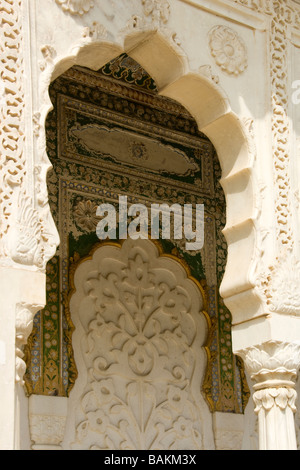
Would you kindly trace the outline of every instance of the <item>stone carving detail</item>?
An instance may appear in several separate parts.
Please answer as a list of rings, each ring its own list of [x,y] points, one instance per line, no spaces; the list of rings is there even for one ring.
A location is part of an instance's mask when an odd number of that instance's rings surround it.
[[[22,19],[20,2],[16,0],[3,0],[0,4],[1,19],[0,40],[2,72],[0,90],[1,95],[0,106],[0,119],[1,123],[0,136],[0,173],[1,177],[0,204],[0,257],[27,265],[35,265],[41,268],[45,266],[46,259],[43,252],[47,251],[52,256],[57,244],[57,236],[52,222],[47,220],[51,217],[47,208],[47,195],[41,199],[41,195],[38,190],[36,200],[28,195],[25,188],[26,172],[26,161],[24,152],[25,132],[24,92],[23,88],[24,82]],[[32,118],[33,132],[38,138],[40,122],[40,114],[36,113]],[[42,51],[46,63],[53,52],[50,46],[45,46]],[[42,176],[44,188],[46,186],[45,169]],[[38,180],[35,187],[41,187]],[[34,208],[37,201],[38,209]]]
[[[100,220],[96,213],[98,205],[94,202],[90,200],[85,201],[80,201],[74,208],[74,216],[77,224],[84,230],[89,231],[96,230],[97,224]]]
[[[40,70],[43,71],[47,68],[48,64],[50,65],[53,64],[53,60],[55,59],[56,55],[56,50],[50,45],[45,45],[41,47],[41,52],[43,56],[44,60],[40,61],[39,64]]]
[[[107,29],[101,24],[97,22],[93,22],[92,26],[84,28],[83,34],[83,38],[91,39],[91,40],[95,41],[103,39],[106,39],[108,34]]]
[[[258,383],[254,385],[254,389],[260,388],[260,384],[264,384],[267,379],[269,384],[275,386],[279,384],[289,386],[293,386],[295,378],[297,377],[297,371],[300,365],[300,346],[296,343],[284,343],[276,341],[271,341],[259,346],[250,348],[245,351],[239,352],[238,353],[244,360],[248,370],[251,375],[251,379]]]
[[[77,15],[82,15],[88,12],[94,5],[94,1],[92,0],[56,0],[57,3],[61,6],[64,11],[67,11],[74,15],[79,14]]]
[[[51,446],[60,446],[61,443],[64,437],[65,426],[66,422],[66,417],[62,416],[45,415],[41,414],[31,416],[30,420],[30,424],[31,438],[35,445]]]
[[[270,16],[270,39],[269,54],[272,59],[270,65],[272,108],[272,151],[274,166],[274,185],[276,198],[274,204],[277,224],[277,250],[279,254],[273,266],[268,268],[258,281],[258,288],[266,300],[267,304],[272,311],[289,314],[300,314],[300,296],[297,294],[300,276],[299,265],[295,251],[293,231],[293,205],[297,211],[297,205],[293,201],[294,194],[291,190],[290,158],[291,152],[291,133],[289,111],[290,95],[288,79],[289,74],[288,67],[288,30],[289,26],[300,29],[300,14],[299,7],[292,3],[284,0],[279,0],[275,3],[268,0],[263,0],[259,2],[252,0],[235,0],[235,2],[264,14]]]
[[[271,39],[270,43],[271,71],[272,121],[273,147],[273,161],[274,161],[276,197],[275,208],[277,216],[277,235],[279,244],[285,248],[293,248],[292,225],[291,220],[292,216],[290,196],[291,198],[289,166],[290,154],[290,120],[288,114],[289,99],[288,68],[287,57],[288,39],[287,28],[291,24],[300,30],[300,14],[299,7],[285,0],[278,0],[275,4],[269,0],[235,0],[235,2],[248,7],[254,10],[271,16]]]
[[[217,65],[225,72],[231,75],[238,75],[244,71],[247,67],[247,52],[245,44],[235,31],[227,27],[221,25],[213,28],[209,34],[209,44],[211,53],[215,60]]]
[[[299,291],[300,275],[300,263],[296,256],[289,249],[285,255],[277,259],[273,267],[269,268],[268,272],[263,274],[258,281],[258,289],[266,300],[266,303],[271,311],[275,311],[284,314],[300,314],[300,295]]]
[[[96,250],[93,257],[80,264],[75,273],[75,293],[72,297],[70,305],[76,328],[73,343],[84,345],[77,357],[79,379],[86,376],[86,383],[76,384],[73,392],[78,398],[74,408],[76,412],[76,435],[72,447],[76,449],[200,449],[207,446],[207,433],[206,426],[210,416],[200,392],[201,377],[205,360],[201,346],[205,338],[206,320],[202,312],[203,300],[196,286],[183,272],[183,268],[176,262],[165,257],[159,257],[155,245],[148,240],[127,240],[122,247],[103,246]],[[84,359],[86,374],[83,368],[80,356]],[[79,330],[83,333],[75,339]]]
[[[27,340],[32,330],[33,324],[33,320],[35,313],[43,306],[37,306],[29,305],[21,303],[16,305],[16,321],[15,325],[16,331],[16,375],[15,379],[18,384],[24,385],[23,377],[25,373],[26,369],[26,364],[23,359],[24,355],[23,351],[23,347],[27,342]]]
[[[264,390],[260,390],[255,393],[253,397],[256,406],[255,411],[257,414],[262,408],[266,411],[270,411],[273,407],[277,407],[284,411],[288,407],[290,407],[294,414],[296,411],[296,406],[295,404],[297,395],[295,390],[287,388],[282,387],[280,388],[273,388]]]
[[[143,12],[144,16],[142,17],[135,15],[133,15],[122,32],[128,33],[139,30],[159,29],[162,34],[172,42],[178,46],[182,45],[180,41],[177,37],[176,33],[168,28],[166,26],[169,20],[170,14],[170,4],[168,0],[142,0]]]
[[[0,111],[0,119],[1,123],[0,134],[0,173],[1,177],[0,204],[0,257],[8,257],[6,242],[7,234],[10,224],[13,193],[22,185],[25,173],[25,162],[23,150],[24,144],[24,103],[23,80],[24,74],[23,69],[22,48],[21,16],[19,10],[19,1],[15,0],[2,0],[0,6],[1,19],[0,38],[1,62],[2,69],[0,90],[1,94]]]
[[[26,265],[35,265],[41,268],[44,266],[44,252],[42,243],[42,227],[38,213],[33,207],[32,200],[25,192],[19,192],[18,209],[16,220],[11,229],[11,235],[10,239],[11,243],[11,257],[15,262]]]
[[[147,16],[151,16],[152,21],[154,24],[158,24],[161,22],[163,23],[167,23],[169,19],[170,13],[170,6],[168,0],[142,0],[142,4],[144,9],[144,14]]]

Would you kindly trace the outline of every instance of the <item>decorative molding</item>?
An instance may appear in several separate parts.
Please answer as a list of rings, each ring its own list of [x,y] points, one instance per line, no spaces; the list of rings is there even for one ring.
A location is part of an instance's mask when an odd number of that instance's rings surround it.
[[[59,446],[64,438],[64,434],[66,421],[66,417],[62,417],[58,416],[39,414],[41,415],[37,415],[31,416],[30,423],[31,438],[35,446],[39,445],[42,446],[48,445],[55,446]]]
[[[25,191],[21,191],[19,194],[17,209],[16,220],[11,228],[10,235],[11,257],[16,263],[27,265],[35,265],[41,269],[45,264],[43,243],[42,226],[38,212],[34,209],[31,197],[27,196]]]
[[[294,231],[293,229],[294,207],[297,211],[297,199],[294,203],[295,194],[292,190],[291,183],[291,167],[290,163],[291,147],[291,122],[289,114],[290,93],[288,55],[289,40],[288,29],[292,27],[300,30],[300,9],[293,1],[279,0],[275,2],[268,0],[235,0],[235,2],[263,14],[267,15],[270,19],[270,30],[269,55],[272,59],[270,63],[272,118],[271,126],[272,138],[272,157],[274,172],[274,178],[276,230],[276,252],[279,253],[273,265],[263,269],[257,281],[258,291],[264,299],[269,309],[274,312],[300,315],[300,297],[299,293],[300,267],[296,252]]]
[[[222,25],[217,25],[209,33],[209,44],[211,53],[214,58],[216,63],[222,70],[230,75],[234,75],[236,76],[244,72],[248,65],[247,56],[247,50],[244,42],[236,32],[229,28]]]
[[[47,67],[49,65],[53,65],[53,62],[57,54],[56,51],[53,46],[49,45],[45,45],[41,47],[41,52],[43,56],[44,59],[43,60],[39,62],[39,67],[41,71],[44,71]]]
[[[1,123],[0,134],[0,173],[1,177],[0,204],[0,258],[9,258],[7,243],[9,239],[8,234],[11,223],[12,209],[15,193],[23,184],[26,171],[24,148],[25,135],[24,130],[24,83],[23,50],[22,17],[18,0],[2,0],[0,7],[1,17],[0,40],[1,62],[1,80],[0,91],[1,95],[0,106],[0,119]]]
[[[63,11],[69,12],[70,13],[74,15],[84,15],[84,14],[89,12],[90,10],[94,5],[94,1],[92,0],[56,0],[57,4],[62,7]]]
[[[243,431],[221,430],[216,430],[215,432],[215,436],[216,450],[241,450],[242,446],[243,436]]]
[[[210,65],[203,65],[199,67],[198,72],[202,75],[208,78],[212,81],[217,84],[219,83],[219,78],[218,76],[213,74],[212,69]]]

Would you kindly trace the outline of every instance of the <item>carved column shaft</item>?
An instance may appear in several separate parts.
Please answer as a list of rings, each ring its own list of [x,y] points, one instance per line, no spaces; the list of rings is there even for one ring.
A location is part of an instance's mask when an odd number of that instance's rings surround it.
[[[259,425],[259,448],[262,450],[296,450],[296,439],[294,421],[294,412],[296,411],[295,402],[297,396],[295,390],[291,388],[279,387],[281,388],[269,388],[256,391],[253,396],[254,401],[256,406],[255,411],[258,415]]]
[[[295,384],[300,363],[300,345],[296,343],[285,343],[277,341],[270,341],[261,345],[248,348],[238,353],[243,359],[252,379],[255,383],[253,387],[254,389],[253,399],[255,404],[255,412],[258,416],[259,432],[259,450],[296,450],[296,439],[294,419],[296,397]]]

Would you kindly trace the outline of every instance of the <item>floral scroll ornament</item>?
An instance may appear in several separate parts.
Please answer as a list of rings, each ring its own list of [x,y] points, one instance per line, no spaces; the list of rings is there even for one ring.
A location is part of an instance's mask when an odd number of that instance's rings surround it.
[[[245,44],[235,31],[225,26],[216,26],[209,32],[209,44],[212,56],[213,56],[218,66],[225,72],[231,75],[238,75],[244,71],[247,67],[247,52]]]
[[[92,0],[56,0],[56,1],[62,8],[64,10],[76,15],[77,14],[82,15],[88,12],[94,5],[94,1]]]

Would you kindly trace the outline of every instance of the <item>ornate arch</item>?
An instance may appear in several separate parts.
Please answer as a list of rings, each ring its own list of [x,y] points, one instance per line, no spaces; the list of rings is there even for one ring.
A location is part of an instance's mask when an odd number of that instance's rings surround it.
[[[197,73],[188,71],[188,60],[174,41],[156,30],[141,30],[134,27],[124,32],[122,44],[106,40],[107,33],[102,31],[98,34],[89,31],[81,42],[73,47],[71,54],[58,61],[50,52],[48,64],[41,76],[44,100],[44,104],[40,119],[44,122],[52,106],[48,93],[50,83],[71,66],[78,65],[97,70],[111,60],[125,51],[145,69],[156,82],[159,94],[173,99],[183,105],[195,119],[201,132],[207,135],[216,149],[222,168],[222,177],[221,182],[227,202],[226,225],[224,232],[228,245],[228,256],[226,269],[221,288],[221,294],[235,321],[243,321],[248,318],[262,314],[261,299],[256,288],[257,242],[258,236],[256,226],[260,211],[258,186],[255,182],[253,170],[256,156],[251,127],[248,122],[242,122],[232,110],[225,93],[207,72],[205,67]],[[46,141],[44,126],[39,134],[44,156]],[[152,50],[160,50],[159,54],[153,54]],[[47,168],[51,167],[48,161]]]

